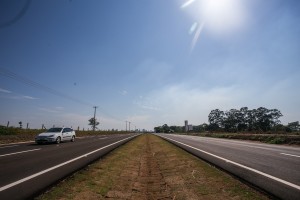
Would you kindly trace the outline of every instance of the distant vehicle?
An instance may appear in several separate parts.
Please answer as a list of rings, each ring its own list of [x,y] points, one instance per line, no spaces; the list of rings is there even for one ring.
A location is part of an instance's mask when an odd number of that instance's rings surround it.
[[[59,127],[55,128],[51,128],[45,132],[42,133],[36,136],[35,141],[37,144],[46,143],[56,143],[58,144],[63,141],[69,141],[74,142],[75,140],[76,135],[74,130],[70,128],[64,127]]]

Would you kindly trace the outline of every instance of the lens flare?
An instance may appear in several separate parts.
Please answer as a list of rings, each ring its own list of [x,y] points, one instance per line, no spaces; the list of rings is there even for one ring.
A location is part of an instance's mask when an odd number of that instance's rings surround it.
[[[210,33],[215,36],[222,37],[230,34],[243,28],[244,25],[246,25],[247,14],[244,5],[242,5],[243,0],[189,0],[183,4],[181,8],[187,11],[196,22],[194,23],[189,31],[189,34],[194,34],[191,46],[193,50],[195,46],[203,29],[205,23],[205,29]]]
[[[193,39],[192,42],[191,46],[191,50],[192,52],[195,46],[198,41],[200,35],[202,31],[204,26],[204,21],[203,24],[202,22],[200,26],[198,26],[198,27],[195,34]]]
[[[190,0],[188,1],[181,6],[181,8],[184,8],[188,6],[194,2],[196,0]]]
[[[191,27],[189,33],[189,34],[193,34],[197,28],[198,27],[198,23],[196,21]]]

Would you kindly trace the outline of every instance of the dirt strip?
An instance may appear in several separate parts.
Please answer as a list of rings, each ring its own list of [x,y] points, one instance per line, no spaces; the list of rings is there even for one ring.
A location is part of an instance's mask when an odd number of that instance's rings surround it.
[[[182,150],[163,140],[154,135],[144,134],[131,141],[127,144],[117,149],[108,155],[101,161],[95,163],[65,180],[38,198],[39,199],[104,199],[113,200],[117,199],[146,200],[170,199],[174,200],[181,199],[199,200],[204,199],[268,199],[268,197],[258,192],[230,176]]]

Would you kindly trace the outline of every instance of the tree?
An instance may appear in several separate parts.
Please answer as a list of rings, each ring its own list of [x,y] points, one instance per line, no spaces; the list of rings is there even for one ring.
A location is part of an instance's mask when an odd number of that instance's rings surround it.
[[[164,125],[156,127],[154,127],[154,131],[157,133],[169,133],[178,132],[176,133],[182,132],[183,128],[182,130],[182,127],[178,126],[170,126],[170,127],[166,124],[164,124]]]
[[[223,126],[224,118],[224,112],[218,109],[216,109],[211,111],[208,117],[208,120],[210,124],[210,129],[215,130],[216,130],[222,127]]]
[[[195,126],[193,126],[193,132],[200,132],[198,133],[205,132],[207,129],[208,125],[205,123]]]
[[[248,121],[247,123],[248,115],[248,111],[249,113],[248,107],[242,107],[239,112],[238,116],[237,116],[239,121],[238,130],[239,131],[244,131],[248,129]]]
[[[165,133],[169,133],[170,131],[170,127],[166,124],[165,123],[162,127],[163,132]]]
[[[282,116],[283,116],[280,111],[276,109],[272,109],[270,110],[266,108],[262,107],[261,107],[257,109],[255,113],[256,119],[256,126],[258,129],[259,130],[266,131],[271,130],[271,128],[279,124],[280,122],[279,118]]]
[[[156,127],[154,127],[155,134],[156,133],[162,133],[163,131],[162,127],[160,126]]]
[[[20,129],[22,129],[22,121],[20,121],[19,124]]]
[[[276,126],[282,122],[278,119],[283,116],[281,112],[279,110],[275,109],[271,109],[270,111],[269,109],[269,113],[271,116],[271,125],[272,127]]]
[[[183,132],[183,127],[179,126],[170,126],[170,130],[176,132],[174,133],[179,133]]]
[[[97,119],[93,117],[94,118],[92,118],[88,120],[89,122],[90,127],[91,126],[93,130],[97,129],[96,125],[97,126],[100,124],[97,120]]]
[[[226,111],[225,113],[225,117],[223,121],[224,127],[226,131],[232,132],[236,132],[238,131],[238,127],[241,120],[240,117],[239,110],[233,109],[229,110],[231,111]]]
[[[209,122],[208,130],[213,131],[223,129],[229,132],[235,132],[248,130],[249,132],[254,130],[259,131],[268,131],[273,129],[277,127],[280,123],[279,118],[283,116],[279,110],[275,109],[269,109],[262,107],[257,108],[259,109],[248,110],[248,107],[243,107],[239,110],[235,109],[231,109],[228,111],[224,112],[218,109],[212,110],[208,116]]]
[[[294,122],[288,123],[287,127],[293,131],[299,131],[300,130],[300,126],[299,121]]]

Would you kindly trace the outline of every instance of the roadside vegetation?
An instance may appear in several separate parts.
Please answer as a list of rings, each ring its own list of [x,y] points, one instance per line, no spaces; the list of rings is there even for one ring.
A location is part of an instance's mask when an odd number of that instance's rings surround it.
[[[154,128],[156,133],[180,133],[210,137],[234,139],[251,140],[274,144],[291,144],[300,145],[300,126],[299,121],[291,122],[286,125],[281,124],[280,117],[284,116],[278,109],[269,109],[262,107],[250,110],[246,106],[239,109],[231,109],[228,111],[224,111],[217,109],[211,111],[208,116],[208,124],[204,123],[200,125],[176,126],[169,126],[166,124]]]
[[[143,134],[117,149],[113,151],[105,157],[61,182],[35,199],[41,200],[62,199],[134,199],[138,200],[145,199],[169,199],[173,200],[182,199],[262,199],[268,199],[267,196],[253,189],[234,178],[181,149],[154,135],[150,134]]]
[[[246,140],[253,141],[257,141],[265,143],[274,144],[281,144],[296,145],[300,145],[300,136],[298,132],[296,135],[292,134],[274,134],[270,133],[268,134],[264,134],[240,133],[202,133],[194,134],[196,133],[191,133],[188,135],[193,135],[207,137],[219,138],[232,139]]]

